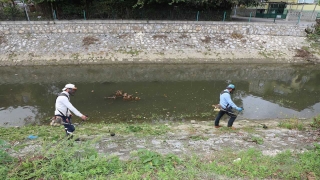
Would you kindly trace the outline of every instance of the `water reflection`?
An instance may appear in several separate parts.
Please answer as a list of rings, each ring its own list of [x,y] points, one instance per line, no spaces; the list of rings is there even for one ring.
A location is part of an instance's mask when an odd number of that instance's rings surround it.
[[[312,108],[308,107],[300,111],[295,110],[284,107],[279,104],[276,104],[266,100],[264,100],[260,97],[250,96],[246,96],[248,97],[243,98],[243,104],[245,104],[245,111],[243,111],[243,115],[239,117],[242,117],[240,118],[253,119],[262,119],[266,118],[266,117],[271,119],[273,118],[277,119],[278,118],[303,118],[316,116],[319,114],[320,110],[320,103],[318,103],[311,107]]]
[[[74,83],[78,88],[77,94],[71,100],[78,110],[85,114],[89,114],[92,122],[103,121],[127,121],[179,120],[194,118],[213,121],[215,114],[210,106],[219,102],[219,93],[225,88],[228,83],[235,83],[237,90],[233,98],[236,104],[245,108],[239,119],[262,119],[295,117],[308,118],[315,116],[319,111],[320,94],[317,86],[320,76],[319,67],[312,65],[295,66],[289,65],[264,65],[255,64],[251,65],[195,64],[182,65],[178,64],[141,64],[137,65],[131,64],[116,65],[61,66],[9,67],[0,67],[0,113],[1,117],[0,125],[4,126],[15,125],[22,125],[35,121],[39,122],[53,115],[56,95],[66,83]],[[114,95],[116,90],[122,90],[142,99],[138,101],[124,101],[120,99],[111,99],[105,98]]]
[[[9,107],[5,109],[3,108],[0,109],[0,124],[7,126],[19,126],[28,124],[32,124],[36,122],[35,116],[39,113],[38,112],[36,108],[31,106],[27,106],[23,107],[20,106],[16,107]]]

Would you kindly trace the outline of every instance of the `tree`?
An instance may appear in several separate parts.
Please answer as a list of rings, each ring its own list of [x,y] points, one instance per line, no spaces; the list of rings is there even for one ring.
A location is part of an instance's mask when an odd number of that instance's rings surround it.
[[[3,9],[4,14],[5,16],[9,16],[8,20],[9,19],[15,20],[20,13],[21,15],[21,9],[18,7],[16,5],[14,1],[15,0],[0,0],[0,2],[4,3],[5,4],[9,5],[10,6],[5,6]]]
[[[168,16],[174,14],[187,14],[187,10],[193,13],[193,11],[204,11],[217,12],[216,10],[226,11],[230,11],[232,6],[241,4],[247,6],[260,4],[260,0],[33,0],[34,3],[42,6],[42,9],[47,9],[46,14],[49,14],[49,8],[53,16],[58,14],[62,18],[80,18],[83,10],[85,10],[86,16],[89,18],[125,18],[143,18],[156,17],[152,15],[159,15],[159,17]],[[163,16],[158,14],[156,13],[163,13]],[[61,16],[66,15],[63,17]]]
[[[257,5],[261,3],[259,0],[137,0],[135,7],[142,7],[147,4],[154,3],[159,3],[159,4],[163,3],[167,3],[170,5],[182,3],[190,5],[199,6],[205,6],[209,5],[213,7],[219,7],[222,5],[227,4],[231,6],[231,5],[240,4],[248,6]]]

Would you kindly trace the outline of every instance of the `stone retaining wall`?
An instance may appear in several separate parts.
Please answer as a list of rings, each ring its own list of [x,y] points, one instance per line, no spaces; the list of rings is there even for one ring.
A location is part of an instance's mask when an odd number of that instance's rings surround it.
[[[128,62],[206,62],[231,62],[243,60],[250,62],[254,59],[267,59],[267,62],[292,61],[294,54],[294,50],[307,45],[305,41],[305,27],[301,25],[296,25],[265,23],[219,22],[175,21],[121,21],[51,21],[46,22],[42,21],[26,22],[0,22],[0,66],[9,65],[57,64],[75,64]]]
[[[22,34],[33,33],[37,34],[56,33],[91,33],[95,34],[114,33],[120,34],[123,33],[192,33],[215,34],[226,34],[239,33],[243,35],[261,35],[284,36],[305,36],[304,30],[305,26],[287,25],[264,23],[250,23],[228,22],[212,22],[204,21],[200,22],[194,21],[133,21],[125,20],[121,21],[117,20],[113,21],[50,21],[46,22],[37,21],[29,22],[25,21],[7,22],[0,22],[0,31],[4,34]]]

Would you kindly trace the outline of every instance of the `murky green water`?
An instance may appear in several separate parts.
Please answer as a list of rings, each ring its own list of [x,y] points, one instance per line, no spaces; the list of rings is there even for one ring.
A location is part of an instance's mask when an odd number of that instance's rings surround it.
[[[57,66],[13,67],[0,67],[0,117],[0,126],[7,126],[23,125],[34,122],[44,123],[40,121],[53,115],[56,96],[67,83],[74,83],[78,88],[77,94],[70,98],[75,107],[83,113],[91,117],[90,121],[123,122],[148,121],[161,120],[166,121],[194,119],[213,120],[216,114],[211,107],[212,104],[217,104],[219,100],[219,94],[230,82],[236,85],[236,91],[232,98],[238,106],[243,106],[245,110],[237,119],[263,119],[296,117],[301,118],[309,118],[320,114],[320,77],[319,66],[313,65],[276,65],[256,64],[252,65],[194,64],[183,65],[179,64],[125,64],[117,65]],[[138,101],[124,101],[120,98],[114,100],[106,98],[115,94],[115,90],[121,90],[142,99]]]

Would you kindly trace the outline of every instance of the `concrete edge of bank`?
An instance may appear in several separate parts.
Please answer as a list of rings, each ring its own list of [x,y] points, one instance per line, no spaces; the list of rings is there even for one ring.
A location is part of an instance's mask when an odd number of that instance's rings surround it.
[[[55,60],[57,59],[49,60],[30,60],[4,61],[0,61],[0,66],[38,66],[59,65],[105,65],[128,64],[316,64],[320,62],[313,60],[307,60],[304,58],[294,58],[290,60],[286,59],[277,59],[263,58],[259,59],[255,58],[230,59],[219,60],[202,58],[200,59],[165,59],[147,60],[131,61],[133,60],[112,61],[103,59],[97,60],[86,60],[82,59],[82,60],[67,59]]]

